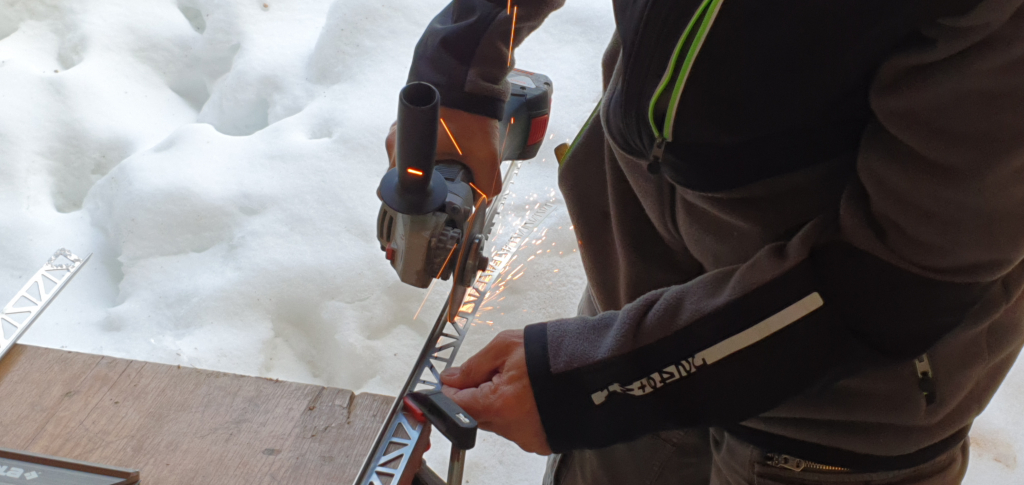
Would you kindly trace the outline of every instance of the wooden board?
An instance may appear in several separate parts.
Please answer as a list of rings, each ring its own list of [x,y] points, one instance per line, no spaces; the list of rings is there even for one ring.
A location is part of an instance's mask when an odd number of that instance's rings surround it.
[[[394,398],[339,389],[20,345],[0,361],[0,447],[141,470],[142,484],[351,484]]]

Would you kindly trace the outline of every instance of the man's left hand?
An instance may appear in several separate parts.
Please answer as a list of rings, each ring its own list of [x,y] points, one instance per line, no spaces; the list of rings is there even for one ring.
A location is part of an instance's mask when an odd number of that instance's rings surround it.
[[[500,332],[489,344],[459,367],[454,367],[442,373],[443,392],[475,419],[481,429],[494,432],[514,442],[525,451],[545,455],[551,453],[534,398],[527,370],[522,330]]]

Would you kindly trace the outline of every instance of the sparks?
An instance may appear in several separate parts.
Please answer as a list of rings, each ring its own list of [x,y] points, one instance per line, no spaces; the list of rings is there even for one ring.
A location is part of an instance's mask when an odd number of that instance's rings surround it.
[[[502,146],[501,150],[499,154],[499,157],[504,154],[508,135],[510,127],[510,125],[507,125],[505,134],[502,142]]]
[[[422,176],[423,174],[424,173],[420,170],[411,168],[408,168],[407,171],[409,173],[418,176]]]
[[[440,118],[440,121],[445,130],[456,148],[460,156],[463,154],[459,146],[452,133],[443,119],[444,118]]]
[[[508,62],[508,66],[510,66],[513,52],[514,39],[514,35],[517,15],[517,5],[513,9],[513,17],[511,33],[510,40],[509,53]]]
[[[428,291],[414,316],[413,320],[415,321],[418,317],[418,316],[429,296],[436,280],[432,280],[428,286]]]
[[[479,188],[478,188],[471,182],[468,184],[481,195],[480,196],[484,198],[486,201],[487,197]]]
[[[449,261],[455,250],[458,245],[455,245],[450,251],[438,274],[435,278],[435,280],[440,278],[443,272]],[[431,285],[433,282],[432,280]]]

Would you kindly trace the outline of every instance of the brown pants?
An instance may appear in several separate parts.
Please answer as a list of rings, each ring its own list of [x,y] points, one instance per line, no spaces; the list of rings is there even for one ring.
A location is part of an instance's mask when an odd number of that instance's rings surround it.
[[[765,451],[750,445],[717,428],[704,428],[661,432],[643,437],[637,440],[596,450],[581,450],[561,455],[554,455],[549,459],[543,485],[855,485],[959,485],[968,469],[969,440],[927,463],[904,470],[868,473],[799,471],[773,466]],[[579,304],[579,315],[596,315],[599,311],[588,288]]]

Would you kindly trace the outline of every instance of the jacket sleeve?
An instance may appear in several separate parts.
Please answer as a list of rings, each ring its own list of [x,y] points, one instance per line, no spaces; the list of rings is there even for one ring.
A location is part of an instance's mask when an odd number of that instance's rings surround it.
[[[880,362],[918,357],[961,322],[985,320],[999,314],[1024,285],[1024,53],[1024,10],[1021,0],[987,0],[966,14],[930,22],[923,27],[921,41],[905,46],[880,65],[869,95],[875,118],[864,133],[856,160],[856,176],[845,190],[838,212],[821,216],[803,227],[792,239],[767,246],[744,264],[711,271],[685,284],[652,291],[618,311],[527,326],[525,342],[529,375],[550,446],[555,452],[605,446],[669,428],[736,423],[769,410],[794,396]]]
[[[514,56],[510,55],[510,45],[517,46],[534,30],[539,27],[548,14],[562,6],[565,0],[454,0],[439,13],[428,26],[416,47],[408,81],[428,82],[440,91],[442,105],[497,119],[501,119],[510,88],[505,78],[514,65]]]

